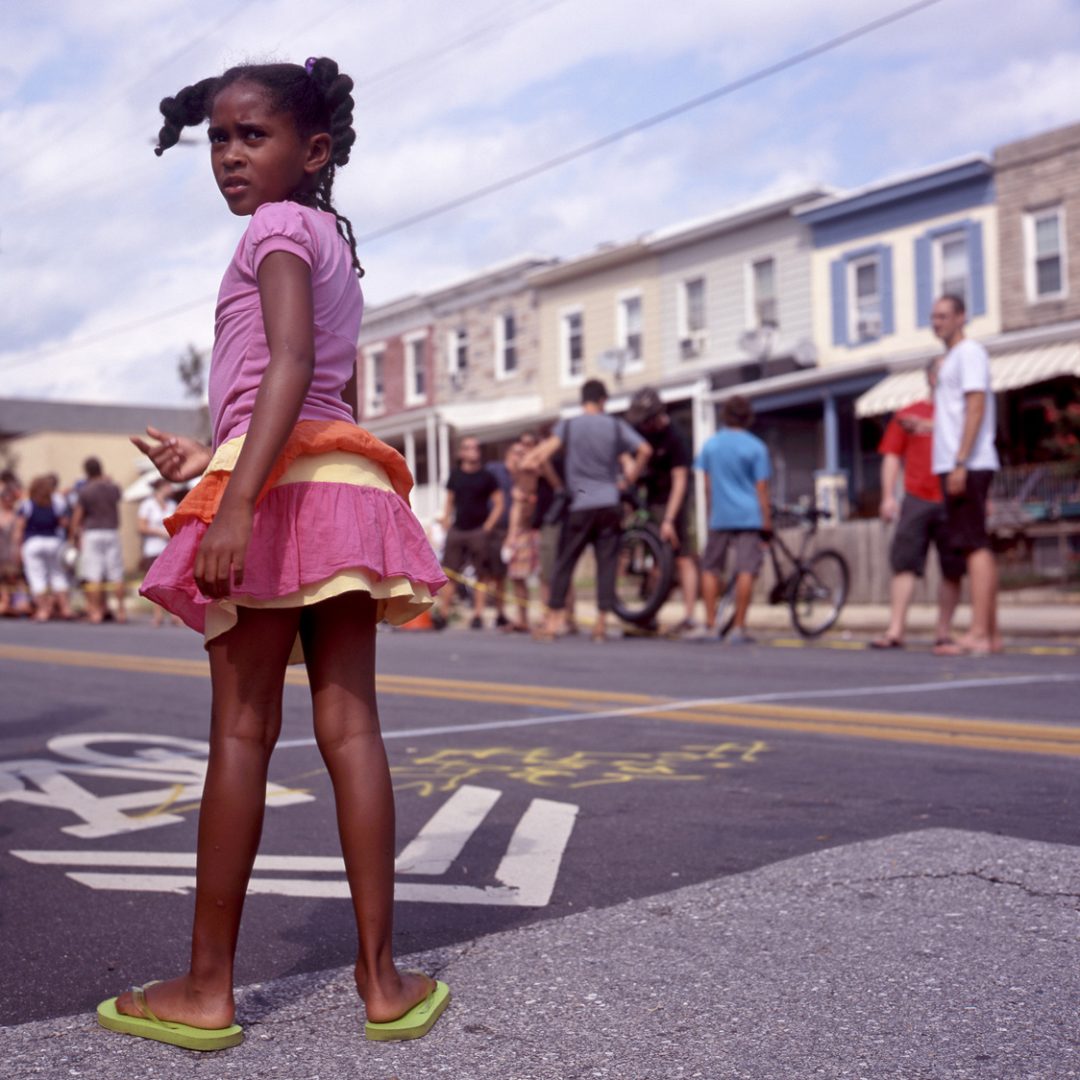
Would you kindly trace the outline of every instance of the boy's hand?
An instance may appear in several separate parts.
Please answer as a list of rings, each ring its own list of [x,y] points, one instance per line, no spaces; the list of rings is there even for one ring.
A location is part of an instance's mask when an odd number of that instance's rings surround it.
[[[233,587],[242,585],[247,546],[250,540],[253,515],[252,509],[243,505],[226,506],[224,501],[199,547],[194,566],[194,579],[200,591],[210,599],[222,599],[230,594]]]
[[[210,449],[192,438],[163,432],[149,425],[145,432],[155,441],[153,445],[136,436],[131,437],[131,442],[152,461],[163,477],[174,482],[184,482],[200,477],[209,464],[212,456]]]

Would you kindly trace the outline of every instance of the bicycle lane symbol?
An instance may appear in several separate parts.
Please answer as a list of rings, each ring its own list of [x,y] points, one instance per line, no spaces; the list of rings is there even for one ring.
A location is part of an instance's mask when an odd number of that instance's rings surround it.
[[[100,733],[55,737],[46,746],[62,760],[39,758],[0,762],[0,800],[73,813],[80,823],[63,826],[61,831],[84,840],[102,839],[185,821],[167,808],[201,798],[208,748],[204,742],[169,736]],[[517,824],[495,873],[495,884],[483,887],[399,880],[394,891],[399,901],[541,907],[550,901],[579,808],[573,804],[533,798]],[[92,889],[183,894],[195,887],[193,852],[81,850],[12,850],[11,855],[31,864],[63,867],[68,878]],[[502,794],[496,789],[464,784],[432,816],[395,862],[398,875],[444,876]],[[349,894],[341,857],[301,856],[259,856],[249,887],[250,893],[300,898],[347,899]],[[166,783],[167,787],[144,787],[121,795],[99,796],[76,781],[75,777]],[[312,795],[268,783],[266,804],[277,807],[313,801]],[[130,754],[114,754],[99,747],[123,745],[140,747]],[[303,877],[266,876],[280,873],[310,875]]]

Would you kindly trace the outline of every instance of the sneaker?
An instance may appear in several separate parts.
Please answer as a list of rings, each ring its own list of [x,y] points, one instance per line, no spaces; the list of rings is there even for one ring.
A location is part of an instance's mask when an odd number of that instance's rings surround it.
[[[686,629],[680,634],[681,640],[694,642],[698,642],[716,640],[718,637],[716,630],[701,624],[697,624]]]
[[[501,629],[505,628],[511,625],[510,621],[504,614],[500,613],[497,616],[495,623],[496,628]]]
[[[472,617],[470,624],[470,629],[477,630],[482,630],[484,627],[483,619],[478,615]]]
[[[742,645],[755,644],[757,640],[744,630],[740,629],[732,629],[724,640],[726,644],[733,645]]]
[[[435,630],[442,630],[446,628],[447,624],[447,620],[440,610],[433,610],[431,616],[432,624]]]

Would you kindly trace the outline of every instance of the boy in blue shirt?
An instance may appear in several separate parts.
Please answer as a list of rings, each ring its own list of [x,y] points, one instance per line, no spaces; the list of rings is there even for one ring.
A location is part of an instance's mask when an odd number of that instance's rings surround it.
[[[725,401],[722,413],[723,427],[706,442],[694,462],[695,468],[707,473],[706,500],[708,510],[709,536],[702,562],[702,590],[707,624],[701,636],[715,634],[717,608],[729,550],[733,551],[736,588],[734,622],[726,641],[733,644],[751,643],[754,639],[746,633],[745,623],[755,578],[760,571],[763,559],[763,535],[768,535],[772,528],[769,489],[771,467],[767,448],[763,442],[747,430],[754,419],[752,408],[747,398],[737,395]]]

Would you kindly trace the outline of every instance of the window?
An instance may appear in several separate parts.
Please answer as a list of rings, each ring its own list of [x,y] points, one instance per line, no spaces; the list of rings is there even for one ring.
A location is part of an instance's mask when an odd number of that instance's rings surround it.
[[[384,360],[385,356],[385,350],[383,346],[371,348],[365,351],[365,414],[372,415],[382,412],[385,406]]]
[[[580,309],[564,312],[562,316],[562,345],[564,382],[580,381],[584,375],[584,345],[583,314]]]
[[[407,404],[416,404],[423,403],[427,397],[426,360],[425,351],[426,335],[407,338],[405,343],[406,365],[405,379],[406,395]]]
[[[963,231],[948,233],[935,237],[933,253],[934,265],[934,283],[933,296],[938,297],[946,294],[956,296],[963,300],[966,308],[971,308],[970,264],[967,232]]]
[[[1066,295],[1065,224],[1063,207],[1054,207],[1027,214],[1025,228],[1028,255],[1027,280],[1029,301],[1037,301],[1060,298]]]
[[[500,378],[508,378],[518,371],[517,329],[515,316],[513,312],[507,312],[498,316],[495,321],[496,353],[496,375]]]
[[[849,340],[855,344],[875,340],[883,335],[881,275],[880,259],[875,255],[850,261],[849,268],[851,299],[849,310],[852,314],[852,323]]]
[[[696,359],[704,354],[706,342],[706,287],[704,278],[694,278],[682,282],[679,298],[680,356],[684,360]]]
[[[635,294],[623,297],[619,301],[617,318],[618,324],[618,339],[620,346],[626,350],[628,365],[640,364],[643,356],[642,331],[642,299],[640,295]]]
[[[753,311],[753,328],[772,327],[778,326],[778,320],[775,275],[775,260],[771,257],[753,262],[751,270],[751,279]]]
[[[448,369],[451,375],[463,375],[468,369],[468,331],[464,326],[449,332],[447,354],[448,360]]]

